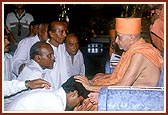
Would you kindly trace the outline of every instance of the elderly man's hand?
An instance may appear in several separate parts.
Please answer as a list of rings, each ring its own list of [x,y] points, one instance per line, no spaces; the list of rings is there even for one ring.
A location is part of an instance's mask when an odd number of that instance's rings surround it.
[[[34,79],[36,80],[31,80],[25,83],[26,87],[27,87],[31,89],[43,88],[48,89],[51,87],[51,84],[43,79]]]

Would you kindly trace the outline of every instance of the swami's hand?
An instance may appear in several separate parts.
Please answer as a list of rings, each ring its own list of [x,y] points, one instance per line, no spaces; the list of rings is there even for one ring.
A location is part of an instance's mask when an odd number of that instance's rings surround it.
[[[80,83],[88,90],[90,90],[91,85],[92,86],[90,81],[89,81],[87,77],[83,76],[74,76],[75,81]]]

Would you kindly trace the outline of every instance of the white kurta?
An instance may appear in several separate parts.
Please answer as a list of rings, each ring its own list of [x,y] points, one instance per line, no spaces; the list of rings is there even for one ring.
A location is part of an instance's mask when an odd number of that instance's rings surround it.
[[[17,79],[19,81],[32,80],[40,78],[44,79],[49,82],[52,82],[47,79],[45,79],[45,71],[47,70],[43,70],[38,63],[33,60],[30,60],[29,63],[27,63],[19,75]],[[4,105],[5,103],[4,107],[6,111],[6,107],[20,95],[24,93],[26,93],[24,92],[26,91],[22,92],[16,95],[6,99],[5,99],[4,103],[5,101]],[[51,88],[52,90],[52,85]]]
[[[38,111],[64,111],[66,107],[66,94],[62,87],[56,90],[52,90],[38,89],[32,90],[16,98],[7,108],[8,111],[15,111],[15,110],[19,111],[24,111],[29,110],[29,111],[33,110]]]
[[[4,56],[4,80],[6,81],[10,81],[17,78],[14,78],[14,76],[12,76],[12,66],[13,60],[12,55],[8,54],[10,53],[5,53]]]
[[[74,57],[74,61],[72,64],[72,58],[71,57],[68,53],[67,51],[66,54],[66,59],[67,63],[68,73],[69,76],[77,75],[81,74],[79,75],[85,75],[85,67],[84,62],[83,55],[79,49],[77,53]]]
[[[18,80],[20,81],[31,80],[40,78],[45,79],[45,70],[42,69],[39,64],[32,59],[28,62],[30,63],[27,63],[19,75],[17,79]]]
[[[18,92],[27,88],[25,86],[25,81],[11,80],[13,81],[4,81],[3,88],[4,86],[4,96],[9,96]]]
[[[55,61],[53,69],[50,70],[46,72],[46,78],[49,82],[50,80],[53,87],[54,86],[55,89],[57,89],[61,87],[61,85],[71,76],[68,76],[67,67],[66,57],[65,52],[65,45],[63,44],[61,44],[57,47],[54,46],[50,44],[52,47],[54,51]],[[49,43],[48,40],[47,43]]]
[[[18,75],[18,71],[21,64],[26,63],[28,63],[30,60],[30,54],[29,56],[30,52],[30,48],[37,42],[41,40],[39,39],[38,35],[37,35],[33,37],[29,37],[25,38],[19,42],[18,46],[14,54],[13,59],[13,72],[17,75]]]

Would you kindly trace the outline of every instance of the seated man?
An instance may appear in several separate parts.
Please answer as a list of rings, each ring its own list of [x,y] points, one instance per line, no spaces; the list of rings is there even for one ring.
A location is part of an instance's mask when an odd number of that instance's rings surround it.
[[[66,59],[67,63],[68,73],[69,76],[78,75],[85,75],[85,67],[84,62],[83,55],[79,49],[78,37],[74,34],[72,34],[72,33],[68,35],[65,40],[66,54]]]
[[[86,98],[89,92],[82,86],[82,84],[75,82],[74,77],[70,77],[62,86],[62,87],[56,90],[49,90],[41,89],[33,90],[16,98],[7,108],[7,110],[24,110],[22,111],[31,110],[41,110],[43,111],[48,110],[61,111],[68,110],[65,108],[70,108],[72,111],[74,107],[80,104],[83,99]]]
[[[76,81],[82,83],[83,85],[87,90],[94,91],[98,92],[102,87],[113,86],[137,86],[150,87],[154,87],[158,85],[158,83],[162,66],[163,60],[159,51],[150,44],[146,43],[144,39],[140,37],[141,27],[141,18],[116,18],[116,27],[117,35],[116,42],[119,46],[119,47],[125,51],[122,55],[119,62],[116,67],[113,73],[108,75],[101,73],[97,74],[90,82],[86,77],[79,76],[75,76]]]

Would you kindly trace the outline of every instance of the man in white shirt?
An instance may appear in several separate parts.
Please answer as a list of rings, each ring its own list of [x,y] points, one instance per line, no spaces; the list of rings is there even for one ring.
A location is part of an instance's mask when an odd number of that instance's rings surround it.
[[[75,82],[74,78],[72,75],[59,89],[55,90],[47,90],[41,89],[33,90],[16,98],[7,108],[8,111],[30,111],[34,110],[39,111],[63,111],[68,110],[66,111],[73,110],[74,107],[80,105],[84,98],[87,98],[87,96],[89,93],[82,85],[82,84]]]
[[[18,76],[20,72],[24,66],[24,65],[30,61],[30,59],[29,55],[30,49],[34,43],[38,42],[39,41],[44,41],[48,39],[47,28],[48,30],[48,23],[41,23],[39,26],[38,33],[39,34],[31,37],[29,37],[25,38],[19,42],[19,44],[14,54],[13,59],[14,57],[13,64],[13,72],[16,73],[14,74]]]
[[[23,90],[32,89],[40,88],[44,88],[49,89],[50,87],[50,83],[42,79],[37,79],[33,80],[19,81],[18,80],[6,81],[5,80],[3,85],[4,87],[4,98],[8,98],[7,97],[15,94]]]
[[[52,81],[51,83],[54,88],[57,89],[61,87],[61,85],[71,76],[68,76],[67,65],[65,51],[66,53],[64,41],[66,36],[67,36],[67,25],[64,24],[66,23],[59,21],[54,21],[50,23],[48,30],[49,36],[49,40],[46,42],[49,43],[51,45],[54,51],[54,54],[56,58],[54,66],[55,67],[51,70],[47,71],[46,75],[46,79],[48,79],[48,81]]]
[[[80,75],[84,76],[85,74],[85,67],[84,62],[83,55],[81,51],[79,49],[78,37],[75,34],[71,33],[72,34],[68,34],[65,40],[66,52],[66,58],[67,56],[66,60],[67,62],[68,74],[69,76]]]
[[[16,4],[14,5],[16,9],[14,10],[16,11],[10,12],[8,15],[7,13],[6,24],[9,29],[13,34],[17,41],[17,43],[18,43],[29,34],[29,27],[30,21],[31,23],[34,19],[33,16],[29,13],[27,13],[24,7],[26,5],[22,4]],[[14,52],[16,48],[16,47],[13,46],[13,44],[11,44],[11,51]]]
[[[22,72],[17,79],[21,81],[32,80],[40,78],[43,78],[43,73],[44,71],[42,70],[46,69],[50,69],[54,67],[53,66],[55,60],[54,53],[52,48],[49,44],[44,41],[40,41],[42,42],[38,42],[34,44],[31,48],[30,53],[30,58],[32,59],[24,68]],[[12,96],[9,97],[5,99],[4,107],[6,110],[7,105],[13,101],[20,93],[19,94]]]
[[[17,80],[22,81],[27,80],[31,80],[39,78],[45,79],[45,70],[48,69],[52,69],[55,61],[54,52],[52,48],[49,44],[44,41],[39,41],[41,42],[37,42],[31,47],[30,52],[30,60],[25,66],[19,75],[17,79]]]

